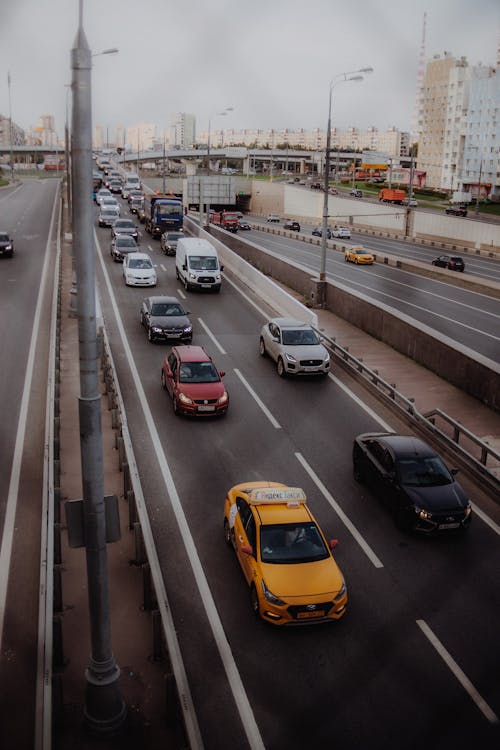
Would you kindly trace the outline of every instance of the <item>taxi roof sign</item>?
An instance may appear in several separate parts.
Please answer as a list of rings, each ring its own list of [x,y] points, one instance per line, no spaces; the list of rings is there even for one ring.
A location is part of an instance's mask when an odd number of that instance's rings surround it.
[[[267,488],[256,488],[249,491],[248,494],[249,502],[254,505],[269,504],[286,504],[290,506],[297,506],[302,503],[306,503],[306,497],[303,489],[294,487],[269,487]]]

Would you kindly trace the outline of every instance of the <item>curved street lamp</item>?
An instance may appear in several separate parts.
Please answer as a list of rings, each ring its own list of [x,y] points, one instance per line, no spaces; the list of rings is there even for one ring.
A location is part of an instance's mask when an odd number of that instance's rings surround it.
[[[225,116],[234,110],[234,106],[230,105],[221,110],[216,112],[209,118],[207,146],[207,174],[210,175],[210,160],[211,120],[217,116]],[[199,214],[200,226],[203,226],[203,206],[205,201],[203,199],[201,186],[202,184],[200,180],[200,201]],[[210,198],[206,202],[206,222],[205,226],[208,227],[210,222]]]
[[[326,265],[327,231],[328,227],[328,209],[330,158],[331,136],[331,120],[332,98],[333,90],[338,83],[353,81],[360,81],[364,79],[364,74],[373,72],[373,67],[366,67],[354,71],[342,73],[337,75],[330,81],[329,88],[328,121],[327,127],[325,161],[324,190],[321,247],[320,282],[320,301],[323,306],[325,301]]]

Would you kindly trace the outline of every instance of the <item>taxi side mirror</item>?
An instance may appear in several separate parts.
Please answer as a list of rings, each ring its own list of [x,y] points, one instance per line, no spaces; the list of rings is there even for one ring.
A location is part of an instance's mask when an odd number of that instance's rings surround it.
[[[253,556],[253,549],[251,545],[245,545],[241,547],[241,551],[245,554],[251,556]]]

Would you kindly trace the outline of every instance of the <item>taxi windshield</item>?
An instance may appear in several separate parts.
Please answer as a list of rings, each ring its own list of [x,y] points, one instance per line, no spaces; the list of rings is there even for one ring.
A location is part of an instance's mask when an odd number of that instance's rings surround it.
[[[262,562],[276,564],[293,564],[317,561],[329,557],[329,552],[315,523],[307,522],[295,524],[272,524],[260,526],[260,546]]]

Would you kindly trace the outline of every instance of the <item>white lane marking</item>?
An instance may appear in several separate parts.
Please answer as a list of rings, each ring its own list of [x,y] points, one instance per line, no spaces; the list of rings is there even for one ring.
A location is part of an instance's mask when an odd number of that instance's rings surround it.
[[[95,241],[99,251],[99,257],[123,347],[143,411],[162,476],[180,532],[187,553],[206,613],[239,713],[250,747],[254,750],[265,750],[263,742],[248,698],[229,645],[193,538],[176,489],[170,469],[161,445],[161,440],[156,427],[125,332],[110,280],[103,258],[97,235],[95,233]]]
[[[179,288],[178,290],[177,288],[177,293],[183,300],[187,299],[187,295],[185,293],[183,289]]]
[[[225,355],[227,353],[219,342],[215,336],[201,318],[198,318],[198,321],[205,331],[219,350],[221,354]]]
[[[277,429],[281,429],[281,425],[277,421],[269,410],[257,394],[251,387],[247,380],[245,379],[240,370],[235,368],[234,371],[250,394],[254,399],[258,405],[274,427]]]
[[[472,683],[455,661],[425,621],[420,619],[416,623],[460,683],[490,723],[494,724],[498,723],[499,719],[491,708],[476,689]]]
[[[475,504],[471,502],[471,506],[475,515],[476,515],[498,535],[500,535],[500,526],[496,523],[483,511]]]
[[[167,270],[165,266],[161,263],[160,262],[159,267],[160,267],[162,271],[166,272]]]
[[[361,408],[372,418],[376,421],[388,432],[394,432],[393,428],[384,420],[370,407],[366,404],[341,381],[331,373],[329,373],[329,378],[333,380],[336,385],[340,388]]]
[[[17,508],[20,475],[25,437],[30,396],[34,370],[35,354],[39,333],[41,318],[41,311],[47,282],[48,268],[50,260],[50,245],[52,241],[57,202],[54,203],[45,251],[44,263],[40,279],[39,291],[37,301],[26,369],[11,471],[0,551],[0,653],[2,643],[5,608],[13,542],[13,538]]]
[[[301,453],[296,452],[295,456],[331,506],[364,552],[376,568],[382,568],[385,566],[371,548],[331,494],[304,458]]]

